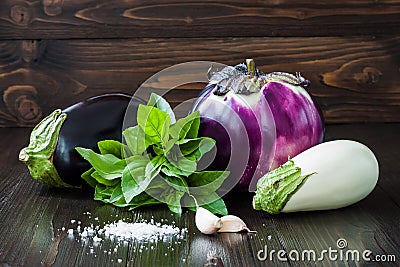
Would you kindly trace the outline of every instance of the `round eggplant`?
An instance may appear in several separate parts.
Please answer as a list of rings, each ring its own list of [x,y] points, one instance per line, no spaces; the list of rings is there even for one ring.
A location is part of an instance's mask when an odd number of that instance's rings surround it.
[[[136,112],[139,104],[144,104],[145,102],[129,95],[118,93],[113,93],[92,97],[71,106],[63,110],[58,109],[42,120],[33,130],[30,137],[30,142],[28,146],[22,149],[19,155],[19,160],[26,164],[33,178],[42,183],[56,187],[73,187],[80,186],[83,182],[80,175],[91,167],[87,161],[85,160],[76,152],[75,147],[79,146],[89,148],[98,152],[97,143],[102,140],[113,140],[122,141],[122,135],[124,116],[129,105],[129,112]],[[132,118],[136,118],[136,114],[132,114]],[[136,121],[130,122],[135,125]]]
[[[323,117],[316,103],[307,89],[311,83],[299,74],[301,73],[292,74],[281,72],[276,72],[264,74],[258,69],[251,58],[244,63],[234,66],[228,66],[221,70],[211,74],[209,83],[194,104],[192,111],[199,111],[201,117],[199,136],[206,136],[216,139],[217,150],[215,159],[210,166],[213,169],[230,171],[229,185],[236,183],[238,189],[254,191],[259,178],[269,171],[278,167],[287,161],[288,157],[293,157],[305,150],[322,142],[324,133]]]

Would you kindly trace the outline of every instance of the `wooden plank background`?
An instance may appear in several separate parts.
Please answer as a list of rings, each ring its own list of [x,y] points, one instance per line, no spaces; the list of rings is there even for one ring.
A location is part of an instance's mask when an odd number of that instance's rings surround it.
[[[374,122],[400,122],[400,1],[323,1],[293,1],[285,0],[263,1],[211,1],[193,2],[153,0],[149,1],[65,0],[19,1],[3,0],[0,4],[0,89],[2,96],[0,103],[0,127],[31,126],[55,108],[63,108],[87,97],[106,92],[124,92],[133,94],[139,85],[153,74],[171,65],[194,60],[214,61],[226,64],[237,64],[250,57],[254,58],[260,69],[265,72],[277,71],[300,72],[311,81],[310,91],[315,97],[323,112],[327,123]],[[168,95],[168,100],[175,104],[196,96],[204,85],[195,84],[177,88]]]

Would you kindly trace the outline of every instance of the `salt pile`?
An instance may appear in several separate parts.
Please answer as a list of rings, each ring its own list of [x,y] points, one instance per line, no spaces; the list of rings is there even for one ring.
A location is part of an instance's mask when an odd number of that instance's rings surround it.
[[[165,240],[171,237],[175,237],[178,239],[184,239],[187,229],[185,228],[181,229],[178,227],[171,225],[156,223],[152,220],[150,222],[144,221],[131,223],[121,220],[107,224],[102,227],[92,225],[84,227],[82,232],[79,231],[80,227],[78,226],[76,231],[80,237],[80,238],[84,240],[91,237],[95,243],[102,241],[102,237],[111,239],[116,238],[120,241],[126,240],[149,241]],[[67,234],[73,235],[73,229],[69,229]]]
[[[184,234],[185,230],[181,231],[178,227],[171,226],[166,224],[162,225],[160,223],[154,224],[153,220],[150,223],[144,222],[129,223],[119,220],[118,222],[107,224],[100,230],[98,232],[105,235],[107,237],[114,236],[121,240],[135,239],[142,240],[157,239],[161,239],[166,236],[172,236],[174,235],[179,237],[182,234]]]

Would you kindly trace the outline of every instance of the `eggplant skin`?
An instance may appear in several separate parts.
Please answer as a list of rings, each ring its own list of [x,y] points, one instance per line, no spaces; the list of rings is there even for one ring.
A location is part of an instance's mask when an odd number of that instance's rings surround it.
[[[311,101],[308,94],[304,89],[304,94],[293,91],[295,86],[282,82],[270,81],[262,87],[257,97],[238,94],[231,92],[221,96],[214,94],[216,85],[211,83],[201,93],[193,107],[192,111],[200,111],[201,120],[199,130],[199,136],[206,136],[215,139],[217,150],[215,160],[210,164],[210,169],[219,170],[230,170],[230,183],[237,182],[236,187],[239,191],[254,191],[257,180],[269,171],[278,167],[287,161],[288,157],[292,158],[303,151],[322,142],[324,134],[323,116],[318,109],[316,103]],[[248,141],[248,147],[244,146],[246,137]],[[267,103],[269,107],[261,107]],[[263,98],[267,101],[257,101]],[[274,134],[273,127],[276,132],[276,137]],[[259,125],[258,120],[263,123]]]
[[[85,160],[75,151],[76,146],[88,148],[98,152],[97,143],[102,140],[113,140],[122,141],[122,131],[125,114],[129,105],[129,112],[137,112],[138,104],[145,104],[144,101],[126,94],[118,93],[105,94],[89,98],[81,102],[75,104],[62,111],[67,114],[67,118],[63,124],[60,131],[56,148],[53,157],[53,163],[61,179],[65,182],[71,185],[77,186],[82,184],[81,174],[86,171],[92,166]],[[130,114],[129,117],[135,119],[131,123],[136,124],[136,114]]]

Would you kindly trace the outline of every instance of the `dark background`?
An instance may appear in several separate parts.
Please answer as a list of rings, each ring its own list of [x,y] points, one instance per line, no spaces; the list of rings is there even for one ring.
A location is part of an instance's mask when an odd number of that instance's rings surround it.
[[[263,72],[282,71],[294,73],[298,71],[312,82],[310,90],[321,106],[327,123],[372,122],[400,122],[400,1],[332,1],[328,0],[316,1],[305,0],[297,1],[284,0],[264,1],[196,1],[128,0],[124,1],[106,0],[53,0],[21,1],[1,0],[0,5],[0,89],[2,96],[0,103],[0,126],[32,126],[55,108],[64,108],[87,97],[106,92],[124,92],[133,94],[140,84],[157,71],[174,64],[196,60],[216,61],[227,64],[237,64],[251,56]],[[175,104],[196,96],[203,85],[189,85],[179,88],[167,96],[168,100]]]
[[[344,238],[348,243],[348,249],[361,251],[371,250],[374,256],[391,255],[396,257],[397,262],[379,262],[381,266],[398,266],[400,258],[400,186],[399,177],[400,140],[398,136],[400,127],[400,0],[318,0],[225,1],[97,0],[0,0],[0,267],[23,266],[204,266],[209,251],[215,250],[226,266],[303,266],[309,262],[259,261],[256,253],[266,245],[271,249],[285,251],[311,249],[321,251],[330,247],[336,249],[337,239]],[[197,60],[212,61],[228,64],[238,64],[251,56],[263,72],[284,71],[293,73],[300,71],[311,83],[310,91],[317,100],[325,116],[327,139],[350,139],[362,142],[373,150],[380,164],[379,181],[373,192],[363,200],[346,208],[335,210],[273,215],[251,209],[251,195],[232,195],[225,199],[230,214],[243,218],[250,229],[258,234],[220,234],[209,237],[201,234],[194,225],[194,212],[184,212],[181,216],[173,215],[163,206],[127,211],[93,200],[93,196],[81,190],[54,189],[38,183],[31,178],[25,165],[18,161],[18,151],[29,142],[30,127],[56,108],[64,108],[87,97],[107,92],[122,92],[133,94],[140,84],[157,72],[174,64]],[[150,244],[142,251],[140,241],[132,241],[110,254],[102,252],[114,250],[117,241],[107,240],[91,254],[89,246],[67,237],[66,229],[71,228],[71,219],[82,220],[82,225],[101,224],[125,217],[133,221],[153,218],[157,222],[164,218],[174,220],[179,227],[189,229],[183,243],[158,243],[153,251]],[[197,96],[204,84],[189,84],[169,92],[166,99],[175,105]],[[325,258],[318,266],[377,266],[378,262],[332,261]],[[84,216],[89,210],[93,217]],[[356,159],[348,164],[358,164]]]

